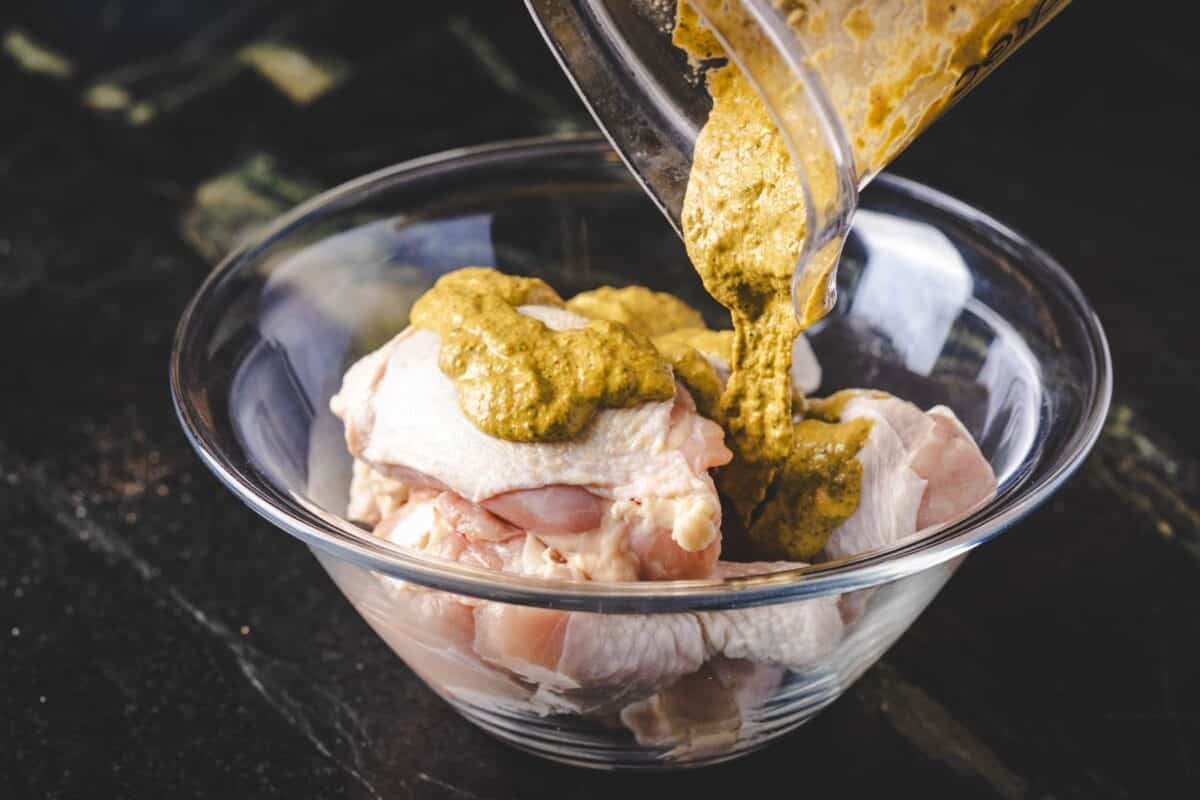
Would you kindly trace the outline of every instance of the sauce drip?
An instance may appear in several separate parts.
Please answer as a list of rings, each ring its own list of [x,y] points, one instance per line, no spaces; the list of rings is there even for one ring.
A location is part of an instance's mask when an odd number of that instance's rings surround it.
[[[806,227],[800,183],[784,143],[757,95],[735,67],[728,66],[709,73],[709,87],[715,106],[697,141],[682,216],[687,252],[707,291],[730,311],[734,330],[730,367],[732,373],[720,402],[721,416],[735,460],[718,474],[718,484],[746,525],[793,449],[792,390],[790,376],[792,344],[801,331],[791,303],[790,282]]]
[[[669,365],[647,337],[621,324],[597,319],[580,328],[556,331],[517,310],[520,305],[564,305],[560,297],[540,279],[508,276],[490,268],[466,268],[445,275],[412,306],[411,323],[440,335],[439,368],[455,382],[462,411],[484,432],[502,439],[526,442],[566,441],[582,431],[600,408],[626,408],[653,401],[665,401],[674,397],[675,381]]]
[[[809,561],[821,551],[832,532],[857,510],[861,496],[863,464],[855,457],[867,441],[872,425],[871,420],[860,418],[843,423],[806,419],[796,424],[794,431],[795,447],[779,470],[775,484],[749,528],[749,538],[757,558]]]

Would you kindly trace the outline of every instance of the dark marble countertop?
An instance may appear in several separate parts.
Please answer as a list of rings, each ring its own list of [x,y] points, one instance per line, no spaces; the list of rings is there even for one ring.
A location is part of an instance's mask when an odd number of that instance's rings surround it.
[[[848,694],[813,722],[765,751],[729,765],[680,775],[601,775],[546,763],[507,748],[467,724],[417,680],[355,615],[306,550],[244,509],[197,461],[173,417],[165,376],[171,336],[182,307],[233,236],[320,188],[411,156],[471,143],[591,127],[519,4],[322,2],[55,2],[0,11],[0,775],[0,798],[319,797],[540,798],[672,793],[722,797],[749,787],[772,790],[972,797],[1197,797],[1200,792],[1200,397],[1195,308],[1200,64],[1185,26],[1114,3],[1076,3],[900,159],[893,171],[931,183],[989,211],[1043,245],[1069,268],[1095,305],[1112,339],[1117,386],[1108,430],[1084,469],[1044,508],[974,554],[910,632]],[[283,79],[269,65],[279,47],[298,67]]]

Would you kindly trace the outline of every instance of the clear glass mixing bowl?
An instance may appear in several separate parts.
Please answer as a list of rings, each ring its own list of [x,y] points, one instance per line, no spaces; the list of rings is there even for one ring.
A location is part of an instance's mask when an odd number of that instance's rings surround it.
[[[657,768],[702,765],[741,755],[800,725],[840,695],[921,613],[970,549],[998,534],[1041,502],[1079,465],[1099,433],[1110,395],[1110,365],[1103,331],[1075,284],[1047,255],[982,213],[918,184],[884,175],[865,193],[840,274],[840,304],[810,337],[825,370],[821,394],[850,385],[884,389],[923,405],[951,406],[978,440],[1000,479],[996,499],[968,517],[921,539],[836,562],[724,580],[625,584],[572,583],[517,577],[420,557],[354,526],[344,518],[351,461],[328,403],[348,365],[405,326],[409,305],[445,271],[468,265],[494,265],[506,271],[543,276],[565,295],[600,284],[640,283],[679,294],[719,322],[724,319],[694,276],[678,239],[604,141],[583,138],[516,142],[446,153],[388,168],[330,191],[286,215],[225,260],[205,282],[181,319],[171,365],[171,385],[180,420],[202,459],[237,496],[273,524],[310,546],[350,601],[405,662],[468,719],[518,747],[558,760],[595,767]],[[476,624],[482,615],[574,630],[575,646],[595,649],[594,669],[572,686],[510,670],[482,655]],[[648,677],[702,619],[721,624],[727,640],[701,644],[721,651],[689,674]]]

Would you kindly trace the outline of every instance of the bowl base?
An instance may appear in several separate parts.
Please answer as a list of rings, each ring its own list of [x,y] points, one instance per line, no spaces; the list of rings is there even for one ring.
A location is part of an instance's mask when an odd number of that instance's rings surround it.
[[[663,772],[696,769],[724,763],[755,752],[811,720],[841,693],[832,690],[821,697],[809,697],[802,710],[783,715],[772,714],[765,709],[760,711],[762,719],[748,722],[735,740],[724,746],[695,752],[681,752],[680,748],[654,747],[638,744],[629,732],[622,730],[620,735],[614,735],[614,726],[598,722],[593,726],[581,726],[578,716],[561,725],[553,715],[539,718],[483,708],[438,693],[466,719],[490,735],[523,752],[570,766],[609,771]]]

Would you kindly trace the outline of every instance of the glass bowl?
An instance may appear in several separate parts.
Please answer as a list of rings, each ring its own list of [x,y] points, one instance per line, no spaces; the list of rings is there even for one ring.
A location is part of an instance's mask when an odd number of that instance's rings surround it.
[[[726,318],[702,290],[677,237],[604,141],[587,137],[513,142],[445,153],[382,170],[331,190],[286,215],[228,257],[204,283],[180,320],[171,366],[172,391],[182,425],[205,464],[254,511],[310,547],[353,605],[407,664],[468,719],[515,746],[567,763],[606,768],[669,768],[713,763],[747,753],[803,723],[833,701],[901,635],[940,590],[968,551],[1001,532],[1047,498],[1083,460],[1099,434],[1110,397],[1110,360],[1100,324],[1070,277],[1047,255],[989,217],[923,185],[884,175],[864,194],[839,275],[839,303],[809,337],[824,370],[821,394],[852,385],[887,390],[921,405],[948,404],[975,436],[1000,480],[995,499],[965,518],[918,539],[838,561],[720,580],[604,584],[519,577],[424,557],[372,535],[344,519],[351,460],[329,402],[349,364],[402,329],[412,302],[445,271],[474,264],[544,277],[564,295],[600,284],[640,283],[681,295],[719,324]],[[484,617],[561,632],[555,656],[582,664],[571,680],[499,661],[478,639]],[[696,637],[699,620],[726,631],[721,643]]]

